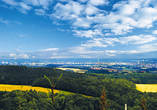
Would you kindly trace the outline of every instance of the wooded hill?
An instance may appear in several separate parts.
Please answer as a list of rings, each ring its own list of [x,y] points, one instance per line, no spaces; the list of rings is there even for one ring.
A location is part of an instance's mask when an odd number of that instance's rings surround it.
[[[106,101],[109,105],[110,106],[106,109],[109,110],[122,110],[124,109],[124,105],[127,104],[129,110],[139,110],[141,105],[140,104],[143,97],[146,101],[146,106],[148,110],[157,110],[157,93],[143,93],[137,90],[136,91],[136,87],[134,83],[125,79],[121,79],[105,78],[105,76],[101,77],[99,74],[99,76],[83,74],[76,74],[76,73],[59,70],[56,70],[56,76],[55,81],[59,77],[62,72],[63,74],[62,78],[58,81],[58,82],[55,88],[56,89],[68,91],[76,93],[76,95],[70,96],[72,95],[66,96],[68,95],[59,95],[55,97],[57,105],[55,109],[59,110],[66,109],[74,109],[74,108],[78,110],[99,110],[99,104],[101,93],[103,89],[103,87],[105,88],[106,96]],[[54,72],[53,68],[35,68],[23,66],[12,66],[6,65],[8,66],[0,66],[0,83],[11,84],[20,84],[25,85],[25,84],[29,85],[45,87],[50,87],[49,83],[44,76],[45,74],[52,82],[53,78],[53,72]],[[14,91],[11,92],[2,92],[0,98],[0,103],[2,103],[3,104],[2,109],[6,110],[10,110],[5,108],[6,107],[5,102],[9,102],[8,107],[12,107],[17,108],[21,103],[21,107],[25,110],[24,107],[28,107],[29,106],[35,109],[41,109],[41,105],[45,109],[52,107],[48,105],[45,107],[43,103],[47,103],[49,99],[48,94],[45,93],[45,96],[37,92],[27,91],[22,92],[23,95],[20,95],[20,90],[18,94]],[[89,98],[80,96],[79,94],[82,94],[86,95],[91,96],[94,98]],[[16,101],[20,103],[17,104],[13,104],[13,106],[11,101]],[[23,99],[26,100],[21,102],[19,101]],[[44,100],[45,102],[41,101]],[[22,97],[22,99],[19,98]],[[51,104],[51,102],[48,103]],[[33,95],[30,94],[35,94]]]

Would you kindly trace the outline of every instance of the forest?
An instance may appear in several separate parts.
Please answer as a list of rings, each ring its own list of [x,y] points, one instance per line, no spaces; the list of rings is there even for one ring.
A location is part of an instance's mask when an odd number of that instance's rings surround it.
[[[149,79],[150,78],[150,82],[154,82],[157,74],[150,74],[146,77],[142,74],[133,74],[129,76],[125,75],[124,76],[120,75],[111,75],[113,76],[107,74],[102,76],[93,74],[79,74],[72,72],[64,71],[56,69],[56,74],[54,78],[54,68],[45,68],[41,67],[35,68],[23,66],[16,66],[6,65],[7,66],[0,65],[0,84],[7,84],[28,85],[37,86],[50,88],[50,84],[48,80],[43,76],[46,75],[51,81],[55,80],[56,82],[58,78],[62,73],[63,75],[56,85],[55,89],[67,91],[75,93],[76,94],[61,94],[55,93],[55,103],[52,107],[52,99],[51,101],[52,93],[44,93],[31,90],[27,91],[15,90],[10,92],[4,91],[0,91],[0,110],[15,110],[19,109],[24,110],[28,110],[32,109],[37,110],[45,110],[49,109],[58,110],[100,110],[99,105],[100,107],[100,98],[104,87],[106,95],[107,110],[123,110],[126,103],[128,106],[128,110],[140,110],[142,98],[146,101],[146,109],[151,110],[157,110],[157,93],[143,93],[137,90],[135,85],[136,81],[141,80]],[[93,97],[85,97],[80,94],[91,96]],[[152,81],[151,80],[153,76]],[[146,83],[148,82],[143,82]]]

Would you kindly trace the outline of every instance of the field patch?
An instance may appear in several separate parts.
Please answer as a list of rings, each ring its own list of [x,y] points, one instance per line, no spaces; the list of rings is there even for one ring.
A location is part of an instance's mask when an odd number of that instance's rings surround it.
[[[16,90],[20,90],[24,91],[28,90],[29,92],[30,89],[34,90],[49,93],[47,92],[51,91],[51,89],[40,87],[34,87],[27,85],[29,86],[25,85],[14,85],[4,84],[0,84],[0,91],[5,91],[5,90],[10,92],[11,91]],[[66,91],[60,90],[58,90],[54,89],[54,93],[62,94],[67,95],[75,95],[76,93]],[[82,96],[90,98],[92,98],[92,96],[90,96],[82,95]]]
[[[71,68],[56,68],[59,69],[66,71],[69,71],[67,70],[72,71],[78,73],[86,73],[84,72],[89,71],[84,69]]]
[[[137,91],[138,90],[142,92],[157,92],[157,84],[136,84]]]
[[[3,91],[7,90],[5,91],[19,90],[23,90],[23,91],[32,89],[33,90],[44,92],[48,93],[49,91],[48,92],[47,88],[39,87],[35,87],[23,85],[12,85],[4,84],[0,84],[0,91]],[[59,93],[59,90],[54,90],[54,93]],[[50,88],[49,90],[51,91]]]

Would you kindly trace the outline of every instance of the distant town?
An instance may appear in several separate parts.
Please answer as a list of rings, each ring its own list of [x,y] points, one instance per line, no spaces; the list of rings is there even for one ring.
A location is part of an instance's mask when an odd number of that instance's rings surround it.
[[[74,68],[96,70],[106,70],[111,73],[118,73],[123,72],[127,73],[132,72],[153,73],[157,73],[157,59],[124,59],[104,59],[0,59],[0,65],[17,65],[22,66],[20,65],[31,67],[50,67],[65,68]],[[69,70],[71,69],[67,69]],[[73,71],[72,69],[71,71]]]

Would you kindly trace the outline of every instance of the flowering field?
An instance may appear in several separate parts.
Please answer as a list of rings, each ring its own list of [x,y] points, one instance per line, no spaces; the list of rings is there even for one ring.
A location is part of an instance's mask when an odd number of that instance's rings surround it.
[[[142,92],[145,92],[143,91],[148,92],[157,92],[157,84],[136,84],[136,86],[137,90],[138,90]]]
[[[23,91],[32,89],[33,90],[44,92],[48,93],[49,91],[48,92],[47,88],[37,87],[28,86],[24,85],[12,85],[4,84],[0,84],[0,91],[4,91],[7,90],[5,91],[19,90],[23,90]],[[54,90],[54,93],[59,93],[59,90]],[[50,88],[49,90],[51,91]]]

